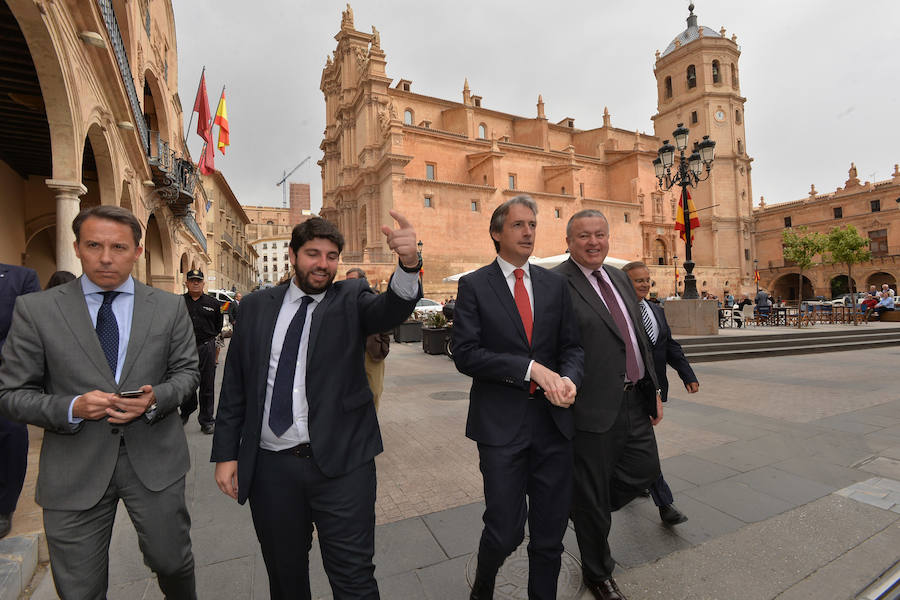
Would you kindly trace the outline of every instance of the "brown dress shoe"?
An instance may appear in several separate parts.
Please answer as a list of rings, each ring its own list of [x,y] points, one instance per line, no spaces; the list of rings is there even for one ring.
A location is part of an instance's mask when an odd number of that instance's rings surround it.
[[[585,580],[585,585],[597,600],[627,600],[618,587],[613,577],[597,582],[592,582]]]

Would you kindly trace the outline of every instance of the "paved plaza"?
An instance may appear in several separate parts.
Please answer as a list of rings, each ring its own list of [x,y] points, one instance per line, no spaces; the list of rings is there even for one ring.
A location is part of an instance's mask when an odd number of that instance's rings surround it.
[[[619,565],[615,576],[630,599],[663,598],[755,599],[852,598],[900,559],[900,396],[896,390],[900,349],[890,348],[696,364],[701,391],[689,397],[676,382],[657,433],[664,472],[689,522],[664,528],[651,501],[642,498],[615,514],[610,546]],[[464,437],[469,379],[457,373],[448,357],[425,355],[418,344],[392,344],[380,417],[386,451],[377,458],[378,487],[375,570],[385,599],[467,599],[472,554],[477,547],[483,498],[475,444]],[[211,440],[194,421],[186,427],[194,461],[187,485],[200,598],[268,599],[266,575],[246,505],[241,507],[218,491],[208,459]],[[110,599],[161,598],[153,578],[142,562],[132,527],[120,509],[110,552]],[[590,598],[579,586],[578,551],[572,530],[568,531],[560,598]],[[515,584],[523,560],[513,558],[497,598],[525,598]],[[331,598],[316,547],[312,556],[313,598]],[[33,503],[24,496],[16,520],[17,534],[28,526]],[[55,599],[49,575],[39,580],[33,599]]]

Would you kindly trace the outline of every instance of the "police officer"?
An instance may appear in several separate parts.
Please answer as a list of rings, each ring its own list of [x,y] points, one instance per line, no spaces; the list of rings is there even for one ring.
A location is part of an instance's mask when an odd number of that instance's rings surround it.
[[[192,321],[196,340],[199,360],[200,382],[197,394],[199,395],[199,408],[198,421],[204,434],[214,434],[214,395],[216,339],[223,327],[223,316],[220,303],[212,297],[203,293],[204,283],[204,273],[198,269],[189,270],[186,276],[186,285],[188,292],[184,294],[187,309]],[[193,394],[184,400],[181,407],[181,420],[186,424],[190,415],[198,407],[198,396]]]

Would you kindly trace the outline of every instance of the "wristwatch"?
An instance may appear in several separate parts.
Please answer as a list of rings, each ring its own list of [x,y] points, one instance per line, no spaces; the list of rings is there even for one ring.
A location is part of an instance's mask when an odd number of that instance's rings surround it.
[[[398,260],[399,267],[405,272],[410,273],[418,273],[422,269],[423,263],[422,259],[420,257],[417,264],[413,267],[409,267],[405,266],[402,262]]]
[[[144,418],[149,422],[153,420],[156,415],[158,407],[158,404],[155,400],[146,410],[144,414]]]

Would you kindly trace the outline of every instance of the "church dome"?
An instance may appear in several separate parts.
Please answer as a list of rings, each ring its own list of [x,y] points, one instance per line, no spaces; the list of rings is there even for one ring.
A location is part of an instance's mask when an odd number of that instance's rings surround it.
[[[675,51],[678,47],[683,46],[701,37],[701,29],[703,37],[721,37],[721,34],[710,28],[698,24],[698,20],[697,16],[693,14],[694,5],[690,3],[689,8],[690,13],[687,19],[687,28],[677,36],[672,41],[660,56],[665,56]]]

